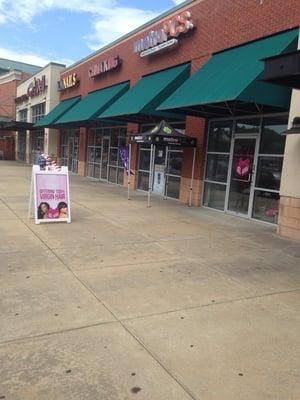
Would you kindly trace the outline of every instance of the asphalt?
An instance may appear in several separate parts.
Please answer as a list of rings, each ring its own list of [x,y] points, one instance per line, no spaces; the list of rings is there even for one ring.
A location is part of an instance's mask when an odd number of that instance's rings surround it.
[[[124,188],[71,175],[72,224],[36,224],[28,218],[28,208],[31,168],[22,164],[0,161],[0,399],[11,400],[166,400],[300,400],[300,244],[278,237],[273,226],[246,220],[199,208],[190,208],[175,201],[154,197],[152,207],[148,209],[145,193],[134,192],[129,202]]]

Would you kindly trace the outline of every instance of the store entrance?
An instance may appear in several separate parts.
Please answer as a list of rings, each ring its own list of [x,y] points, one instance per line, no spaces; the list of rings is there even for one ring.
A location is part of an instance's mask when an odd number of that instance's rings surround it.
[[[153,192],[159,195],[177,199],[179,199],[180,195],[181,172],[183,156],[183,151],[181,147],[163,146],[156,146],[154,163],[153,184]],[[150,157],[150,146],[146,145],[139,145],[139,158],[138,181],[138,189],[148,191],[149,185]]]
[[[31,136],[31,162],[34,166],[35,165],[38,163],[38,159],[41,153],[44,152],[44,131],[32,131]]]
[[[156,150],[154,165],[153,182],[153,192],[162,195],[166,194],[165,193],[165,185],[166,179],[165,175],[166,171],[166,161],[167,163],[166,154],[166,148],[162,147],[157,147]]]
[[[102,158],[101,175],[101,179],[107,181],[108,179],[108,167],[109,155],[110,141],[110,137],[103,137],[102,154]]]
[[[68,156],[68,168],[70,172],[77,173],[78,171],[78,156],[79,142],[79,138],[77,137],[69,137],[68,142],[69,155]]]
[[[254,189],[253,181],[254,177],[254,163],[257,145],[257,137],[234,137],[231,167],[231,171],[228,202],[227,211],[231,213],[237,214],[242,216],[251,217],[252,205]]]
[[[19,131],[18,134],[18,154],[17,154],[19,162],[20,161],[26,161],[26,131]]]

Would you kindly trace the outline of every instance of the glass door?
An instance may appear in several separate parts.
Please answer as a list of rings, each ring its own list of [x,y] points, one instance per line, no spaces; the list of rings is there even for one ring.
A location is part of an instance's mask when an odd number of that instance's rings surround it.
[[[77,173],[78,171],[78,156],[79,138],[75,137],[69,137],[69,147],[68,168],[70,172]]]
[[[229,190],[227,204],[227,211],[236,214],[251,218],[251,213],[253,198],[253,191],[254,187],[253,183],[254,179],[254,163],[257,145],[257,137],[235,137],[233,144],[233,149],[231,165],[231,172]]]
[[[108,168],[109,154],[110,142],[110,138],[108,137],[103,137],[102,151],[101,164],[101,179],[107,181],[108,179]]]

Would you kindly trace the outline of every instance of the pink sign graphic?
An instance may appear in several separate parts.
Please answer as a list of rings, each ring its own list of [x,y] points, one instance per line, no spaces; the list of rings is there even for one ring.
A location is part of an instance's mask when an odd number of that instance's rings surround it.
[[[37,220],[48,219],[67,219],[69,215],[68,206],[68,197],[69,199],[68,188],[67,175],[53,174],[40,174],[36,173],[36,193],[37,215]]]

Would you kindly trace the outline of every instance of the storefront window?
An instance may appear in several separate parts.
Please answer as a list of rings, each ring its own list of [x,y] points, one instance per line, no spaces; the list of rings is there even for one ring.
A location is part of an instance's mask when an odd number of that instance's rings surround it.
[[[221,182],[226,182],[228,173],[229,155],[219,154],[208,154],[207,157],[207,163],[205,179],[212,181]]]
[[[221,121],[219,122],[213,122],[210,127],[208,142],[208,152],[229,153],[230,149],[232,133],[232,121]]]
[[[179,199],[181,178],[181,173],[183,154],[182,148],[169,145],[171,146],[156,146],[155,151],[153,177],[153,192],[161,195],[165,195],[172,198]],[[139,149],[138,185],[138,189],[148,191],[151,150],[150,145],[140,144]],[[171,126],[183,133],[185,132],[185,122],[179,121],[175,122],[170,122]],[[149,131],[157,125],[155,124],[141,125],[141,132]]]
[[[168,166],[167,173],[171,175],[176,175],[181,176],[182,163],[183,159],[183,152],[181,151],[170,151],[169,154],[169,161]]]
[[[36,123],[38,121],[44,116],[45,112],[45,103],[41,103],[34,106],[32,106],[32,123]]]
[[[279,204],[279,194],[282,168],[285,144],[285,137],[280,135],[287,127],[287,117],[264,118],[261,136],[260,147],[258,157],[256,178],[252,216],[254,218],[268,222],[277,223],[278,210]]]
[[[258,160],[258,164],[256,182],[256,187],[270,189],[279,191],[280,187],[281,174],[283,161],[283,157],[273,157],[259,156]]]
[[[286,116],[281,118],[269,118],[263,120],[263,126],[261,138],[260,149],[260,154],[276,154],[283,155],[284,153],[285,143],[286,137],[279,134],[287,128],[287,120]]]
[[[250,118],[249,119],[245,119],[239,120],[236,122],[236,128],[235,133],[238,134],[252,134],[259,133],[260,127],[260,119],[256,119]]]
[[[253,218],[272,223],[277,223],[279,206],[279,200],[280,198],[279,193],[263,191],[261,190],[255,190],[254,199]]]
[[[180,191],[180,184],[181,178],[179,177],[171,176],[167,176],[167,183],[166,194],[167,196],[172,198],[179,199]]]
[[[39,130],[37,131],[31,131],[31,160],[32,164],[36,165],[38,163],[38,159],[40,155],[44,150],[44,132],[43,130]]]
[[[138,188],[145,191],[148,191],[149,183],[149,172],[139,171],[138,178]]]
[[[126,128],[120,127],[122,128],[93,128],[89,130],[88,135],[87,162],[87,176],[99,179],[107,180],[112,183],[123,184],[124,168],[119,152],[120,148],[126,144]]]
[[[214,208],[220,210],[224,210],[224,206],[226,193],[226,185],[223,185],[211,183],[206,182],[205,184],[203,198],[203,204],[204,206]]]
[[[145,171],[149,171],[150,167],[150,149],[140,149],[139,156],[139,170]]]
[[[22,122],[27,122],[28,112],[27,107],[26,109],[20,110],[19,113],[19,121]]]
[[[23,161],[27,160],[26,159],[26,131],[19,131],[18,134],[18,160]]]
[[[60,144],[60,151],[61,157],[60,162],[62,166],[68,166],[69,170],[77,174],[78,168],[78,159],[79,137],[79,129],[65,129],[61,131]],[[92,157],[91,153],[88,157]]]
[[[276,223],[278,214],[279,194],[285,143],[285,137],[279,134],[287,128],[287,116],[275,116],[264,118],[243,118],[232,121],[214,121],[210,123],[206,161],[203,197],[203,205],[268,222]],[[244,175],[236,169],[240,162],[240,168],[249,169],[248,175]],[[248,142],[252,144],[252,150],[245,151]],[[234,140],[232,136],[232,126],[234,126]],[[240,144],[241,150],[236,146]]]
[[[214,208],[224,210],[225,204],[226,185],[222,186],[214,183],[221,183],[226,184],[228,176],[229,162],[231,143],[233,121],[218,121],[210,123],[210,127],[208,139],[208,148],[206,160],[204,191],[204,196],[203,205]]]

